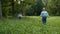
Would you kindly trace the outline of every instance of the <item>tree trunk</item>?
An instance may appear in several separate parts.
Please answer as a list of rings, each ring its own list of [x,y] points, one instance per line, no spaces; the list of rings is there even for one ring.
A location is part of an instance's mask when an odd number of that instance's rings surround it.
[[[2,18],[2,9],[1,0],[0,1],[0,18]]]
[[[14,16],[14,0],[12,0],[12,16]]]

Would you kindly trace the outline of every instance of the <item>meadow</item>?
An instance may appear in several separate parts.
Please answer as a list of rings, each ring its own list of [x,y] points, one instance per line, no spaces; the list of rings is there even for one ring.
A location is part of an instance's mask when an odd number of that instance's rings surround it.
[[[48,24],[44,25],[42,23],[41,17],[37,16],[24,16],[26,17],[22,17],[22,19],[13,18],[15,19],[11,18],[12,19],[7,18],[9,19],[3,18],[5,19],[0,20],[0,34],[60,34],[60,17],[58,16],[52,16],[48,18],[47,19],[47,23]]]

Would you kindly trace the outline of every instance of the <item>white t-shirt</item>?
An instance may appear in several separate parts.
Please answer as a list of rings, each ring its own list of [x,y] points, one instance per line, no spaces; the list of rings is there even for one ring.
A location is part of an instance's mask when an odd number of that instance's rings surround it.
[[[48,15],[48,12],[46,11],[42,11],[40,16],[45,17],[49,16]]]
[[[22,14],[18,14],[18,17],[22,17]]]

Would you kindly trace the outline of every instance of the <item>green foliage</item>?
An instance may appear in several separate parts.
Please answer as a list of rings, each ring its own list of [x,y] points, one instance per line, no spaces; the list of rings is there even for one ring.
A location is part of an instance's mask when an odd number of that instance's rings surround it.
[[[18,0],[14,1],[14,0],[2,0],[1,2],[2,2],[2,14],[3,14],[3,16],[7,17],[7,16],[16,16],[17,14],[21,12],[23,13],[23,15],[26,15],[27,12],[27,10],[30,10],[31,8],[33,8],[33,10],[29,12],[32,12],[30,14],[33,13],[33,14],[36,13],[39,14],[41,12],[41,9],[42,9],[42,1],[40,0],[35,1],[35,0],[24,0],[24,1],[21,1],[21,3],[20,4],[18,4]],[[34,10],[34,11],[33,11]]]
[[[59,11],[60,6],[59,8],[60,4],[59,2],[60,2],[59,0],[51,0],[49,1],[48,2],[47,7],[46,7],[48,12],[49,12],[50,15],[54,15],[57,16],[55,15],[59,16],[60,14],[60,9]]]
[[[7,17],[7,16],[17,16],[17,14],[21,12],[23,13],[23,15],[26,15],[27,14],[27,15],[30,14],[30,15],[39,15],[42,10],[42,9],[44,5],[43,5],[42,0],[24,0],[24,1],[21,1],[21,3],[20,4],[18,4],[18,0],[15,1],[14,0],[1,0],[2,3],[2,14],[3,14],[3,16]],[[54,16],[59,16],[60,15],[60,0],[49,0],[49,1],[45,1],[46,2],[46,9],[49,12],[49,14]],[[47,3],[48,2],[48,3]],[[28,13],[28,14],[27,13]]]
[[[34,2],[34,1],[35,0],[26,0],[24,1],[25,3],[24,2],[22,6],[23,10],[22,8],[23,12],[23,15],[26,15],[27,10],[32,7],[30,6],[33,6]]]
[[[18,2],[18,0],[17,1],[11,0],[3,0],[1,1],[2,3],[2,8],[3,16],[7,16],[6,17],[11,15],[15,15],[16,16],[19,12],[23,12],[24,16],[26,12],[32,5],[33,5],[35,0],[26,0],[22,1],[19,5]]]
[[[0,1],[2,2],[2,13],[4,17],[5,15],[5,17],[9,15],[9,13],[11,10],[11,2],[12,1],[8,0],[9,1],[5,0]]]
[[[30,6],[32,7],[27,11],[28,14],[26,15],[40,15],[41,10],[42,12],[43,5],[42,0],[36,0],[34,4],[35,5]]]

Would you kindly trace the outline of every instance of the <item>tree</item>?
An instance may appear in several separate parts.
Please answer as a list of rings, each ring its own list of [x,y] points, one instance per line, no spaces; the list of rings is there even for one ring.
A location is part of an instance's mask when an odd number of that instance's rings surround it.
[[[2,18],[2,7],[1,4],[2,6],[1,0],[0,1],[0,18]]]
[[[35,0],[35,2],[34,3],[28,11],[28,14],[31,15],[40,15],[41,10],[42,12],[43,5],[42,0]]]
[[[26,15],[27,10],[30,8],[32,8],[30,7],[34,4],[34,0],[23,0],[25,1],[21,1],[20,5],[19,9],[20,7],[20,12],[24,13],[22,14],[25,15]]]
[[[39,15],[41,11],[43,6],[42,5],[42,0],[36,0],[38,1],[32,0],[25,0],[19,4],[18,5],[18,0],[13,1],[15,0],[2,0],[2,14],[4,17],[13,16],[17,16],[17,15],[19,12],[23,12],[23,15],[27,15],[26,14],[29,10],[30,14],[31,12],[33,16],[34,12],[35,14]],[[32,8],[34,9],[31,9]],[[21,10],[20,11],[20,9],[21,9]]]
[[[14,0],[11,1],[12,11],[12,16],[14,16]]]
[[[59,11],[60,7],[60,0],[51,0],[49,1],[48,2],[47,7],[46,7],[48,12],[50,13],[48,14],[55,16],[59,16],[60,14],[60,9]]]

